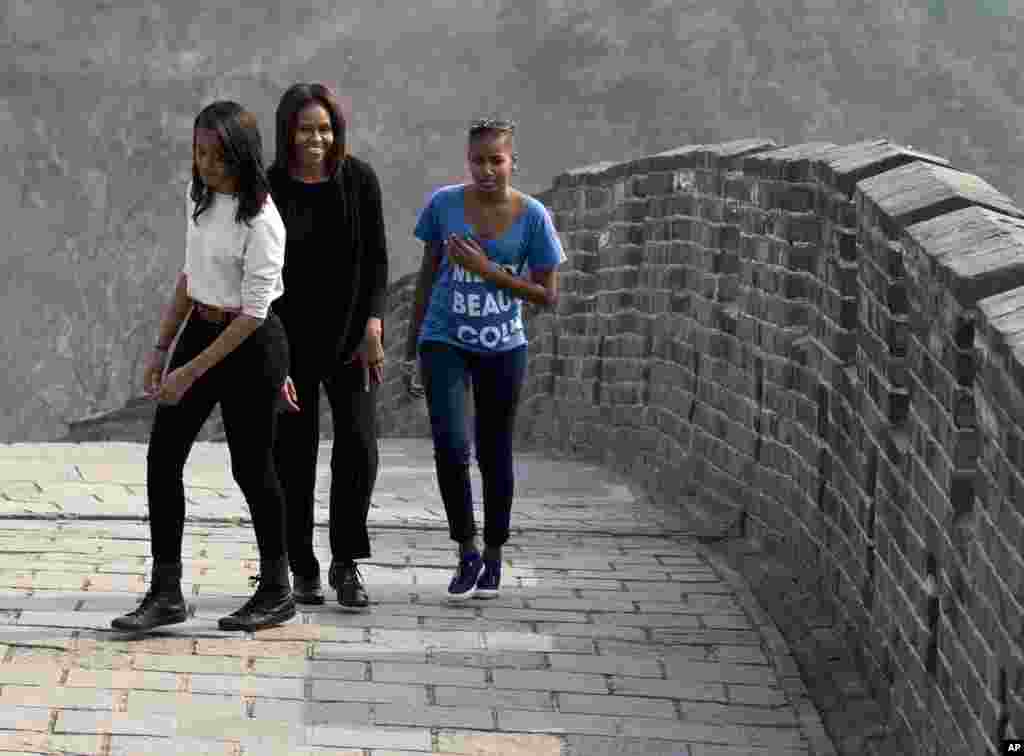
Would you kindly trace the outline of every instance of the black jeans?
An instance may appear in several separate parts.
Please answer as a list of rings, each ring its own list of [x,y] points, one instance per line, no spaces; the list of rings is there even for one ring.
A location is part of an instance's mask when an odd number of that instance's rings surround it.
[[[310,578],[320,573],[313,546],[315,507],[314,494],[319,443],[319,395],[322,382],[330,404],[334,437],[330,461],[331,477],[329,500],[329,535],[332,557],[339,562],[369,558],[371,552],[367,521],[379,464],[376,413],[377,387],[371,383],[368,391],[364,390],[364,370],[360,363],[335,362],[326,357],[324,343],[310,343],[308,338],[291,340],[291,377],[295,385],[301,412],[284,412],[279,415],[274,457],[287,502],[288,551],[292,573]]]
[[[271,457],[275,427],[276,399],[287,363],[288,345],[280,321],[272,313],[246,340],[194,383],[176,405],[157,405],[147,452],[147,488],[152,555],[156,563],[175,563],[181,560],[185,507],[183,468],[196,437],[215,406],[220,402],[232,473],[249,506],[261,560],[274,560],[285,555],[284,520],[284,498]],[[168,372],[192,359],[216,339],[225,326],[209,323],[192,314],[187,322],[169,363]]]
[[[508,540],[514,487],[512,444],[515,417],[526,372],[527,346],[493,354],[481,354],[438,342],[424,342],[420,348],[421,369],[430,416],[438,481],[448,520],[451,539],[463,544],[476,535],[469,470],[470,453],[465,406],[466,392],[470,378],[473,386],[476,455],[483,483],[484,542],[487,546],[501,546]]]

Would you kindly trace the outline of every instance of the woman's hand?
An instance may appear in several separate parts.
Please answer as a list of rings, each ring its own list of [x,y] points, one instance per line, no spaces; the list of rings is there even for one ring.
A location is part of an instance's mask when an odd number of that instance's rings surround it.
[[[493,266],[483,249],[476,240],[462,238],[454,234],[450,234],[447,241],[446,248],[450,262],[458,265],[468,272],[484,277],[493,270]]]
[[[176,405],[198,377],[196,372],[186,364],[170,372],[163,381],[156,396],[158,402],[165,404]]]
[[[293,413],[301,411],[298,402],[297,392],[293,381],[290,376],[286,376],[284,383],[280,386],[279,401],[279,406],[288,411]]]
[[[382,343],[382,321],[378,318],[369,318],[363,340],[353,359],[362,365],[364,372],[364,390],[368,391],[371,383],[378,385],[383,383],[384,350]]]
[[[149,398],[155,398],[160,388],[164,368],[168,355],[166,351],[153,348],[146,360],[143,378],[143,388],[145,396]]]

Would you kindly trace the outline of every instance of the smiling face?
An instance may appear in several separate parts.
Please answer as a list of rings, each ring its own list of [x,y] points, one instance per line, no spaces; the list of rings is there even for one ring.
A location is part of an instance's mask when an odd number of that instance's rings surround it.
[[[296,165],[304,175],[323,175],[326,158],[334,143],[334,133],[329,113],[326,108],[317,103],[311,103],[299,111],[294,132],[293,153]]]
[[[470,139],[468,153],[468,160],[471,173],[476,189],[487,194],[502,194],[507,191],[511,177],[513,161],[512,156],[513,149],[511,136],[506,133],[485,132]]]
[[[194,160],[197,172],[202,180],[212,192],[233,194],[237,189],[237,179],[233,176],[225,159],[223,144],[216,130],[204,128],[199,128],[195,130],[194,143]]]

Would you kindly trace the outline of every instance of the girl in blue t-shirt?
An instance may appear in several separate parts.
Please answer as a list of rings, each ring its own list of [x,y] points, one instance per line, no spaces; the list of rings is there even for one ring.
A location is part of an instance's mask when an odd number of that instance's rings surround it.
[[[550,217],[543,204],[509,185],[516,161],[513,122],[487,119],[473,122],[468,134],[468,161],[473,182],[437,189],[421,213],[414,233],[425,245],[408,337],[407,360],[414,360],[418,351],[431,422],[437,474],[452,539],[459,544],[459,564],[447,591],[453,600],[496,597],[500,580],[501,548],[508,538],[514,485],[512,443],[515,413],[526,371],[527,341],[522,318],[521,299],[549,309],[557,303],[556,266],[566,258]],[[473,387],[476,454],[483,482],[484,549],[481,557],[474,518],[469,473],[470,449],[466,431],[465,398],[470,381]]]

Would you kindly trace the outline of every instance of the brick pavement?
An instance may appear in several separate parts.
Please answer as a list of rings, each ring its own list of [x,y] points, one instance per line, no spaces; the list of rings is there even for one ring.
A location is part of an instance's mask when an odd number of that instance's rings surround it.
[[[371,515],[374,556],[361,567],[374,605],[364,614],[341,613],[334,602],[304,610],[289,624],[252,634],[220,632],[215,619],[243,602],[259,562],[244,503],[231,479],[224,445],[198,444],[186,469],[189,515],[184,546],[184,589],[195,609],[189,621],[136,639],[109,631],[110,619],[135,605],[148,573],[144,446],[131,444],[0,446],[0,752],[107,754],[348,754],[402,756],[425,753],[526,755],[819,756],[835,752],[780,633],[736,575],[682,529],[681,513],[658,510],[619,479],[601,468],[529,454],[520,455],[514,533],[506,551],[501,598],[460,607],[446,605],[444,592],[454,561],[426,440],[383,440],[381,475]],[[329,446],[322,447],[317,517],[325,522]],[[328,562],[326,528],[317,528],[317,553]]]

